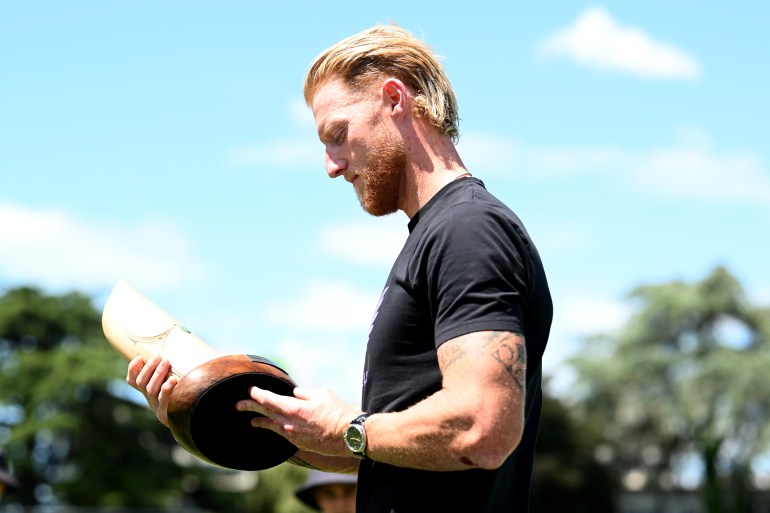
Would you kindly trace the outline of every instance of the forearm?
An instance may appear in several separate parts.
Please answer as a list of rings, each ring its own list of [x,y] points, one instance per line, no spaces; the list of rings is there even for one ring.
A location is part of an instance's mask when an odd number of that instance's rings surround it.
[[[326,472],[353,474],[357,473],[360,460],[353,456],[345,457],[323,455],[309,451],[300,450],[288,460],[289,463],[307,468],[319,470]]]
[[[367,454],[371,459],[399,466],[435,470],[456,470],[472,468],[498,468],[519,443],[523,430],[525,353],[522,337],[508,332],[478,332],[447,341],[439,348],[438,355],[443,377],[442,389],[404,411],[371,415],[365,423],[368,441]],[[348,460],[352,455],[343,442],[343,434],[349,422],[362,412],[352,408],[328,390],[294,389],[294,397],[276,394],[253,386],[250,392],[251,399],[239,401],[236,406],[239,411],[251,411],[260,414],[251,420],[253,427],[268,429],[286,438],[302,450],[296,462],[326,470],[349,472],[355,470]]]
[[[366,422],[367,440],[367,456],[374,460],[397,466],[440,471],[462,470],[472,468],[497,468],[516,446],[520,437],[514,412],[505,412],[502,416],[488,412],[482,401],[476,402],[469,399],[458,401],[456,395],[443,390],[402,412],[371,415]]]

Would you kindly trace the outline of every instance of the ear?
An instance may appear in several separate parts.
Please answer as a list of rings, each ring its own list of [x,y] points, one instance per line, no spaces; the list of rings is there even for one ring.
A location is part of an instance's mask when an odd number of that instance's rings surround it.
[[[387,107],[393,115],[401,116],[408,111],[408,107],[409,100],[408,89],[402,81],[392,77],[387,79],[383,82],[381,90],[383,105],[386,109]]]

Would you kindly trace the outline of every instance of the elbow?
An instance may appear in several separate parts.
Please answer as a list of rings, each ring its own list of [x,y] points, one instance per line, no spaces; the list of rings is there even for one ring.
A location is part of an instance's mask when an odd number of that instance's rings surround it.
[[[523,434],[523,425],[501,427],[494,429],[476,429],[469,432],[461,451],[460,461],[464,464],[476,468],[494,470],[501,466],[519,445]]]

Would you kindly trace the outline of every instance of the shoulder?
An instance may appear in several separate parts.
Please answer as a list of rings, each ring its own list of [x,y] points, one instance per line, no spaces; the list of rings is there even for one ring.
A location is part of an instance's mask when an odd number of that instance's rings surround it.
[[[486,189],[480,180],[469,178],[460,183],[455,185],[441,197],[426,220],[432,228],[437,229],[458,226],[466,226],[471,224],[496,225],[521,225],[521,221],[509,207]]]
[[[473,251],[499,247],[515,246],[518,251],[529,252],[531,244],[530,239],[519,217],[505,204],[486,190],[482,185],[471,186],[448,195],[430,219],[426,219],[425,234],[427,244],[440,246],[446,244],[452,246],[459,245],[468,250]]]

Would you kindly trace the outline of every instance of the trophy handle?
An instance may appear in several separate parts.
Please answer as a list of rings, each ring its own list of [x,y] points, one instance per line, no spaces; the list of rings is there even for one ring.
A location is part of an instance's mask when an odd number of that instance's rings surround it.
[[[290,397],[296,384],[290,376],[276,364],[264,357],[253,355],[234,355],[222,356],[140,293],[121,281],[115,286],[104,307],[102,321],[105,336],[116,351],[129,361],[139,355],[147,361],[157,355],[171,362],[170,372],[179,378],[169,400],[168,411],[169,427],[176,441],[194,456],[213,465],[240,470],[259,470],[272,467],[285,461],[297,451],[297,447],[281,436],[266,429],[256,429],[251,426],[251,419],[258,414],[237,411],[234,406],[238,400],[249,398],[249,388],[256,386]]]
[[[114,349],[128,361],[137,356],[142,356],[146,361],[156,356],[170,360],[172,373],[180,379],[197,366],[221,356],[217,351],[177,322],[151,301],[121,280],[114,288],[107,300],[102,314],[102,323],[105,336]]]

